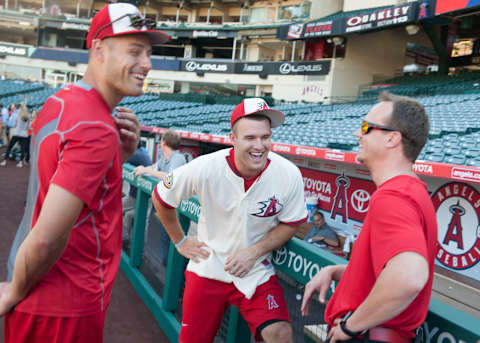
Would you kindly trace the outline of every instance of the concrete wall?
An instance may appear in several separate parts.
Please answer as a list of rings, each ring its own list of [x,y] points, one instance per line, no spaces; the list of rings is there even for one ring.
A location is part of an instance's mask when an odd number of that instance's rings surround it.
[[[386,30],[368,34],[354,34],[347,36],[346,49],[346,54],[344,59],[336,59],[332,69],[334,75],[332,89],[333,96],[356,96],[358,92],[358,87],[378,79],[385,79],[393,76],[397,73],[401,72],[405,62],[405,50],[407,41],[412,39],[408,36],[403,27],[390,30]],[[416,39],[416,41],[422,41],[423,45],[427,45],[429,41],[424,41],[422,37]]]
[[[330,75],[309,77],[300,76],[290,77],[287,80],[286,77],[280,77],[274,82],[272,95],[276,100],[295,101],[320,102],[328,102],[331,95],[331,73]],[[310,80],[314,78],[317,80]]]
[[[313,19],[318,18],[322,18],[329,15],[337,12],[342,11],[343,5],[344,0],[324,0],[320,1],[311,1],[311,8],[310,17]]]
[[[0,74],[6,73],[7,77],[11,78],[15,78],[28,79],[33,81],[37,81],[42,79],[42,73],[41,69],[33,67],[25,66],[12,65],[1,62],[0,65]]]
[[[50,71],[57,70],[64,72],[70,72],[82,74],[86,71],[86,64],[78,64],[75,66],[70,66],[67,62],[53,61],[49,61],[38,59],[34,59],[23,57],[11,56],[7,55],[4,59],[0,60],[0,72],[4,72],[16,74],[24,78],[39,81],[43,81],[42,79],[43,71],[52,70]]]
[[[361,0],[363,1],[355,0],[344,0],[344,4],[343,11],[351,11],[369,8],[372,8],[386,6],[393,6],[402,4],[408,2],[413,2],[416,0]]]

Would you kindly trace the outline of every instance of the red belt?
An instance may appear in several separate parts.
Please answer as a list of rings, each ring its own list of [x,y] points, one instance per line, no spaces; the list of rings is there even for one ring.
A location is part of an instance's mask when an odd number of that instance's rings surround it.
[[[410,343],[412,340],[409,338],[402,336],[396,331],[392,329],[378,326],[373,328],[369,329],[369,340],[376,341],[392,343]]]

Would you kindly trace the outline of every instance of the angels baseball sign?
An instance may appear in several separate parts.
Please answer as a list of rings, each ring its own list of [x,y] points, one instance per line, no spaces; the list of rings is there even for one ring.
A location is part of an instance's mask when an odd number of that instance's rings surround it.
[[[480,193],[473,187],[466,183],[452,182],[443,185],[431,195],[432,201],[436,210],[438,225],[438,240],[437,253],[436,257],[438,262],[447,267],[456,270],[463,270],[471,268],[480,261]]]

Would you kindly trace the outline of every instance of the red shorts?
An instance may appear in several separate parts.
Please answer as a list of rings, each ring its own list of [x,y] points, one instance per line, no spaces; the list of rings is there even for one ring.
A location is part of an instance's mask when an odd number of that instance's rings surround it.
[[[264,324],[271,321],[290,321],[287,307],[283,293],[283,289],[278,282],[277,276],[273,276],[266,282],[257,287],[252,299],[247,299],[241,292],[237,290],[233,283],[227,283],[216,280],[200,277],[193,272],[185,271],[185,289],[183,299],[183,314],[179,342],[183,343],[206,342],[212,342],[221,324],[222,318],[229,305],[237,306],[241,314],[248,324],[257,341],[263,341],[259,328]]]
[[[86,316],[76,317],[61,317],[36,315],[28,313],[16,311],[11,311],[5,315],[4,328],[4,343],[102,343],[105,318],[106,311]]]

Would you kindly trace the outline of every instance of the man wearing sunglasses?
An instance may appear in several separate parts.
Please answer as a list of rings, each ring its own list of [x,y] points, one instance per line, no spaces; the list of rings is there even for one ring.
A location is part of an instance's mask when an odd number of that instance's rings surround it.
[[[437,227],[435,212],[425,184],[413,172],[413,163],[428,139],[429,121],[424,109],[419,103],[410,98],[396,96],[386,92],[381,94],[379,103],[375,105],[365,117],[361,127],[355,134],[359,139],[358,161],[368,166],[377,188],[371,199],[368,212],[348,265],[335,265],[324,268],[306,285],[302,308],[302,313],[307,315],[313,291],[320,290],[319,300],[323,303],[332,280],[340,281],[326,307],[325,318],[330,327],[328,335],[332,343],[340,341],[355,342],[375,342],[408,343],[415,337],[415,329],[421,325],[426,316],[431,295]]]
[[[92,20],[86,43],[89,53],[88,66],[82,81],[65,87],[47,100],[36,120],[32,136],[34,150],[25,215],[19,227],[9,258],[9,282],[0,283],[0,315],[5,315],[4,343],[73,342],[102,342],[105,314],[108,307],[113,284],[119,266],[121,251],[122,219],[121,195],[122,163],[135,151],[139,137],[139,121],[129,109],[117,108],[115,118],[111,113],[124,96],[141,96],[145,78],[151,67],[150,57],[152,44],[161,44],[169,38],[164,33],[152,29],[135,6],[123,2],[106,5]]]

